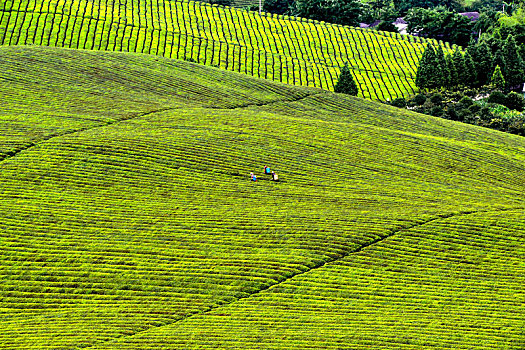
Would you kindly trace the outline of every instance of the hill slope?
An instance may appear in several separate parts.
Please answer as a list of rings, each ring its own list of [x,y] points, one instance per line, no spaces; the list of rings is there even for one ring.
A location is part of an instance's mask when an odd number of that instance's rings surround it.
[[[524,249],[523,204],[525,144],[524,138],[412,113],[357,98],[259,80],[190,63],[145,55],[30,47],[2,47],[0,81],[3,101],[1,117],[3,159],[0,163],[1,274],[0,347],[4,349],[145,348],[417,348],[519,348],[523,346]],[[266,163],[278,172],[283,182],[273,183],[262,175],[257,183],[249,182],[248,172],[259,171]]]
[[[416,67],[425,45],[426,39],[397,35],[388,32],[366,31],[308,20],[277,16],[214,6],[198,2],[186,2],[163,0],[92,1],[86,0],[67,1],[49,0],[36,1],[26,0],[16,0],[0,3],[0,45],[18,45],[31,44],[97,50],[138,52],[194,61],[205,64],[291,84],[316,87],[332,90],[340,70],[345,62],[349,62],[360,86],[360,96],[384,101],[413,93]]]

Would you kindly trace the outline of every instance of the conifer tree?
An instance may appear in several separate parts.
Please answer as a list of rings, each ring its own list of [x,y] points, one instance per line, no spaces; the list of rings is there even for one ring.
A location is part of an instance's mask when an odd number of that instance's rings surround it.
[[[418,88],[423,89],[430,88],[434,87],[436,78],[435,75],[435,69],[436,55],[434,47],[429,43],[426,48],[420,60],[417,71],[415,83]]]
[[[497,65],[494,70],[491,80],[491,85],[501,90],[504,90],[505,88],[506,83],[502,73],[499,65]]]
[[[465,80],[464,85],[472,88],[476,87],[478,83],[477,76],[477,72],[476,67],[474,61],[471,56],[468,52],[464,55],[465,75]]]
[[[445,60],[445,56],[442,48],[439,44],[435,50],[435,63],[434,67],[435,75],[435,84],[434,88],[445,87],[447,84],[449,77],[448,68]]]
[[[453,54],[453,58],[455,69],[457,73],[457,86],[465,85],[466,78],[466,70],[465,63],[463,55],[459,50],[460,49],[456,49],[456,50]]]
[[[448,54],[445,58],[448,70],[448,78],[447,85],[446,85],[448,89],[452,89],[458,86],[458,76],[452,55],[453,54]]]
[[[337,93],[343,93],[355,96],[358,94],[358,87],[350,70],[347,63],[342,69],[337,82],[335,85],[334,90]]]
[[[509,35],[506,40],[503,46],[502,51],[505,61],[505,66],[501,67],[504,78],[507,84],[507,87],[511,88],[521,84],[525,81],[525,65],[523,60],[520,54],[515,40],[513,36]]]
[[[490,48],[486,42],[482,42],[477,45],[476,56],[477,57],[473,57],[476,67],[478,82],[478,86],[482,86],[490,83],[491,74],[494,70],[493,61],[493,56]]]

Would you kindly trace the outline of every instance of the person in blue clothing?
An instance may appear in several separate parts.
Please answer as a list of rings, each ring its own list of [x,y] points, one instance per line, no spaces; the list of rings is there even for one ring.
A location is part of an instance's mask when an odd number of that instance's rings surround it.
[[[270,167],[269,167],[265,165],[264,168],[264,173],[267,174],[271,174],[271,172]]]
[[[257,179],[256,175],[252,172],[251,174],[250,172],[251,180],[252,181],[256,182],[257,180]]]

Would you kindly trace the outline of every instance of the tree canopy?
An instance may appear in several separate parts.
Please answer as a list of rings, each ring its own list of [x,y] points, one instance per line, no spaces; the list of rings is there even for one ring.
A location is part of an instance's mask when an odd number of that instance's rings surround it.
[[[291,10],[293,15],[343,25],[355,26],[358,24],[362,9],[361,2],[356,0],[296,0]]]

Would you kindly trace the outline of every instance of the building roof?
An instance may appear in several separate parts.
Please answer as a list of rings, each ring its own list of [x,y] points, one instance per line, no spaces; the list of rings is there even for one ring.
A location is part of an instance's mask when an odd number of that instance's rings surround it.
[[[393,21],[394,26],[396,24],[407,24],[409,23],[405,21],[403,17],[399,17],[399,19],[398,17],[394,23]]]
[[[479,12],[462,12],[464,13],[459,13],[460,15],[468,17],[472,21],[476,21],[478,20],[480,15]]]

